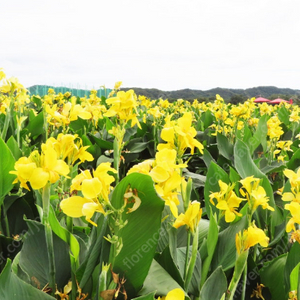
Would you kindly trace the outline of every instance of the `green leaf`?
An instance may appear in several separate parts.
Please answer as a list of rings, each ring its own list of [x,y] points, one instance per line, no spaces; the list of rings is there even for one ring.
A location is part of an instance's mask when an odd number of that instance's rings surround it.
[[[146,149],[150,142],[143,142],[142,138],[135,138],[131,140],[130,141],[126,146],[125,149],[129,151],[131,153],[139,153]]]
[[[15,159],[14,158],[11,151],[2,139],[1,137],[0,140],[0,191],[0,206],[2,205],[4,197],[10,192],[13,187],[13,182],[16,177],[15,175],[11,174],[8,173],[13,170],[14,170]]]
[[[29,113],[29,120],[28,124],[26,128],[30,133],[33,138],[34,139],[35,139],[40,135],[44,133],[44,116],[43,112],[41,112],[37,115],[34,114],[33,110],[30,110]]]
[[[219,152],[222,155],[229,160],[232,160],[233,156],[233,146],[229,141],[229,139],[225,136],[219,133],[217,133],[217,144]]]
[[[204,125],[204,129],[208,128],[211,124],[212,125],[215,119],[213,113],[212,114],[211,110],[208,110],[202,113],[200,118],[202,121]]]
[[[211,161],[212,162],[216,163],[215,159],[212,156],[209,151],[205,148],[203,152],[203,156],[202,158],[207,168],[211,167],[210,166]]]
[[[249,144],[250,153],[253,154],[254,150],[261,144],[263,148],[263,151],[266,151],[267,147],[267,134],[268,130],[267,125],[267,121],[269,117],[267,114],[266,114],[261,117],[260,118],[257,128],[252,138],[250,138],[247,144],[248,146]]]
[[[199,252],[197,254],[196,261],[189,288],[187,292],[193,295],[198,296],[200,291],[201,269],[201,260]],[[177,249],[177,263],[182,279],[184,275],[185,262],[186,258],[186,247],[181,247]],[[192,249],[190,246],[189,257],[191,257],[192,253]]]
[[[69,244],[71,253],[72,254],[76,262],[78,260],[80,248],[77,239],[68,230],[61,226],[57,219],[53,209],[51,205],[49,213],[49,221],[53,232],[64,241],[68,244]]]
[[[286,264],[284,272],[285,274],[285,283],[287,287],[288,291],[289,289],[290,275],[292,271],[299,262],[300,260],[300,244],[297,242],[295,242],[292,246],[288,253],[286,261]]]
[[[268,287],[270,291],[272,296],[272,300],[277,300],[288,299],[288,295],[286,289],[285,291],[285,286],[284,273],[287,256],[287,254],[284,254],[274,259],[265,267],[260,271],[261,283]]]
[[[156,260],[172,277],[182,288],[184,287],[184,283],[181,275],[176,265],[176,263],[173,259],[171,255],[169,247],[166,247],[164,251],[160,254],[156,256]]]
[[[212,270],[215,270],[218,266],[222,265],[223,270],[225,271],[233,267],[235,263],[236,259],[236,254],[235,237],[238,232],[244,230],[247,225],[247,220],[245,216],[235,223],[231,223],[228,228],[219,233],[217,246],[215,250],[214,255],[212,262]]]
[[[290,123],[289,119],[290,117],[290,112],[285,106],[281,106],[278,110],[277,108],[278,117],[280,121],[286,125],[289,125]]]
[[[288,290],[292,291],[296,291],[298,290],[299,280],[299,273],[300,261],[294,268],[290,274],[290,289]]]
[[[208,255],[205,259],[203,263],[202,271],[201,276],[201,285],[203,285],[206,279],[211,263],[218,240],[218,226],[216,221],[216,217],[211,213],[211,217],[210,219],[208,233],[207,238],[207,242],[206,247],[207,245],[207,251]]]
[[[161,226],[161,217],[164,206],[164,202],[157,194],[151,177],[147,175],[136,173],[132,173],[124,178],[116,187],[113,192],[111,200],[112,205],[116,208],[121,208],[124,204],[124,195],[128,187],[137,190],[141,203],[138,209],[128,214],[124,211],[123,220],[128,222],[126,226],[121,229],[118,234],[122,238],[123,246],[119,254],[116,256],[114,264],[114,271],[127,279],[125,286],[129,297],[135,296],[142,286],[147,275],[152,261],[154,257],[155,251],[159,237],[159,230]]]
[[[228,289],[229,296],[228,299],[230,300],[234,299],[234,295],[239,282],[246,265],[247,265],[247,261],[249,250],[246,250],[239,254],[235,263],[234,272],[230,283]]]
[[[221,299],[222,295],[226,293],[227,287],[227,280],[221,266],[219,266],[210,276],[205,282],[201,290],[199,299],[202,300],[213,300],[211,299],[217,300]]]
[[[287,163],[287,169],[295,170],[295,168],[297,168],[300,164],[300,149],[296,150],[298,151],[295,151],[291,158]]]
[[[270,206],[275,207],[274,197],[273,194],[273,190],[267,177],[264,173],[261,172],[255,164],[251,157],[250,152],[248,147],[245,143],[240,140],[237,140],[235,145],[234,148],[234,160],[235,158],[234,164],[237,171],[243,179],[244,178],[245,178],[252,175],[256,178],[261,178],[262,180],[261,184],[265,190],[269,198],[269,202]]]
[[[165,296],[170,291],[176,288],[181,288],[181,287],[171,276],[159,263],[154,260],[153,260],[149,270],[149,272],[144,282],[143,288],[140,292],[141,295],[145,295],[154,291],[155,290],[157,291],[156,294],[161,296]]]
[[[94,227],[90,235],[88,243],[90,246],[86,255],[86,259],[84,261],[80,266],[76,273],[76,277],[79,283],[80,287],[84,288],[91,277],[99,261],[103,255],[103,252],[108,251],[110,245],[106,241],[103,237],[105,235],[107,228],[107,217],[100,215],[97,222],[98,228]]]
[[[20,150],[18,145],[17,142],[13,136],[10,136],[10,137],[6,143],[8,147],[12,153],[16,161],[17,160],[22,156],[22,154],[21,150]]]
[[[8,260],[4,270],[0,275],[0,300],[10,300],[14,299],[31,300],[33,299],[46,300],[56,299],[37,289],[18,278],[12,270],[11,267],[11,260]]]
[[[135,298],[131,299],[134,300],[155,300],[155,296],[156,292],[155,290],[154,292],[152,292],[148,294]]]
[[[27,273],[33,281],[32,284],[39,284],[42,289],[49,281],[48,279],[49,273],[49,269],[47,249],[45,235],[44,225],[38,222],[27,219],[28,231],[25,236],[23,245],[19,259],[19,264],[23,271]],[[55,258],[56,276],[56,282],[59,288],[63,288],[70,278],[70,264],[69,249],[68,245],[54,234],[53,233],[54,254]]]
[[[112,150],[113,148],[113,143],[102,139],[95,136],[91,134],[88,134],[88,135],[91,139],[92,140],[102,149],[108,150]]]

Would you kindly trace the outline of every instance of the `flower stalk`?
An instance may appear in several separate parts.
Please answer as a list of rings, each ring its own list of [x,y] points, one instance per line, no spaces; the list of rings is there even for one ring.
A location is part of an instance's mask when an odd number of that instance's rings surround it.
[[[54,248],[53,243],[53,238],[51,226],[49,221],[50,201],[50,188],[51,186],[48,182],[43,188],[42,194],[43,208],[43,216],[42,221],[44,225],[45,229],[45,234],[47,249],[48,256],[49,272],[49,286],[52,291],[51,293],[53,296],[56,288],[55,281],[56,270],[55,267]]]

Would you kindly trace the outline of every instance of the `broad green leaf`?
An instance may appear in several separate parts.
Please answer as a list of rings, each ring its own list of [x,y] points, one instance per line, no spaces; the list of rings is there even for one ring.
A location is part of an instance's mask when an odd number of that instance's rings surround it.
[[[200,296],[199,299],[202,300],[220,300],[223,294],[226,293],[227,287],[227,280],[225,275],[222,269],[222,266],[219,266],[210,276],[205,282],[200,292]]]
[[[0,206],[2,205],[4,197],[10,192],[13,187],[13,182],[16,177],[15,175],[11,174],[8,173],[14,169],[15,160],[12,153],[8,147],[2,139],[1,137],[0,139]]]
[[[56,298],[54,298],[27,283],[23,281],[15,275],[11,268],[11,260],[8,260],[6,265],[3,271],[0,275],[0,300],[10,300],[14,299],[31,300],[35,299],[42,300],[52,300]]]
[[[300,164],[300,149],[298,149],[298,150],[294,152],[291,158],[287,164],[287,169],[295,170]]]
[[[86,120],[79,118],[78,119],[70,122],[69,127],[75,132],[81,136],[84,131],[85,128],[88,128],[88,124],[87,120]]]
[[[207,172],[205,185],[204,189],[205,203],[206,211],[209,217],[210,217],[210,211],[209,207],[211,207],[213,213],[218,212],[218,210],[215,206],[210,203],[210,199],[209,196],[212,192],[216,192],[220,191],[220,189],[218,181],[221,180],[226,183],[228,184],[229,182],[229,177],[227,173],[219,166],[215,163],[211,162]]]
[[[142,142],[144,141],[140,138],[135,138],[131,140],[130,141],[125,147],[125,149],[129,151],[131,153],[140,153],[144,150],[146,149],[150,142]]]
[[[108,150],[112,150],[113,148],[113,143],[106,140],[101,139],[94,135],[90,134],[87,135],[91,138],[92,142],[93,141],[102,149]]]
[[[15,139],[13,136],[10,136],[10,137],[6,143],[8,147],[12,153],[15,159],[16,160],[17,160],[22,156],[22,152],[21,152],[16,140]]]
[[[285,124],[285,125],[289,125],[290,123],[289,119],[290,117],[290,113],[288,109],[284,106],[282,106],[278,109],[277,110],[279,120]]]
[[[134,300],[155,300],[155,297],[156,291],[153,292],[136,298],[131,299]]]
[[[111,199],[112,205],[116,208],[121,208],[124,204],[124,195],[129,187],[136,190],[141,201],[140,206],[134,211],[130,213],[123,212],[123,220],[128,222],[126,226],[121,229],[118,234],[122,238],[123,246],[119,254],[116,256],[114,264],[114,272],[118,273],[126,278],[125,288],[130,298],[135,295],[141,288],[149,270],[152,261],[154,257],[155,251],[159,237],[159,230],[161,226],[161,217],[164,206],[164,202],[157,194],[151,177],[147,175],[136,173],[132,173],[124,178],[116,187],[113,192]]]
[[[79,253],[80,249],[79,244],[76,238],[68,230],[61,226],[56,217],[53,209],[51,205],[49,213],[49,221],[53,232],[70,246],[70,255],[73,255],[75,261],[78,261]]]
[[[262,167],[261,166],[261,170],[264,174],[268,174],[272,172],[272,173],[281,171],[285,169],[286,167],[284,163],[282,162],[273,161],[271,164],[267,164],[266,166]]]
[[[287,254],[286,264],[284,272],[285,274],[285,283],[289,291],[290,274],[295,267],[300,261],[300,244],[297,242],[295,242]],[[287,252],[287,249],[286,250]]]
[[[215,270],[218,266],[222,265],[223,270],[225,271],[233,267],[235,263],[236,259],[236,251],[235,238],[237,233],[245,229],[247,225],[247,221],[246,217],[242,217],[240,220],[235,223],[231,223],[229,227],[219,233],[217,245],[214,254],[212,261],[212,270]]]
[[[273,190],[268,179],[265,174],[260,171],[253,161],[250,155],[250,152],[248,146],[240,140],[237,140],[235,145],[234,148],[234,164],[237,171],[243,179],[244,178],[245,178],[252,175],[256,178],[261,178],[262,180],[261,184],[265,190],[269,198],[269,202],[270,206],[275,207],[274,197],[273,194]]]
[[[34,113],[31,109],[29,112],[29,120],[28,124],[26,128],[30,133],[34,140],[35,139],[40,135],[43,134],[45,130],[44,127],[44,113],[42,112],[36,115]]]
[[[157,291],[156,294],[161,296],[165,296],[170,291],[176,288],[181,288],[181,287],[171,276],[159,263],[154,260],[153,260],[146,278],[142,289],[138,294],[145,295],[154,291]]]
[[[296,291],[298,290],[299,280],[299,273],[300,261],[294,268],[290,274],[290,286],[289,290],[292,291]]]
[[[19,262],[20,267],[28,274],[33,281],[33,285],[38,283],[42,289],[49,281],[48,278],[49,274],[48,253],[45,237],[44,225],[38,222],[27,219],[28,231],[25,236],[22,249],[20,253]],[[56,282],[59,288],[63,288],[67,284],[70,277],[70,264],[69,249],[68,245],[54,234],[53,233],[54,254],[55,258],[56,278]]]
[[[247,145],[249,146],[250,152],[252,155],[254,151],[260,144],[261,144],[263,148],[263,151],[266,151],[267,145],[267,134],[268,130],[267,125],[267,121],[269,117],[267,114],[266,114],[261,117],[260,118],[257,128],[252,138],[249,139]]]
[[[181,275],[177,266],[176,265],[176,261],[172,258],[169,247],[166,247],[164,251],[160,254],[157,254],[155,258],[156,261],[166,270],[179,285],[183,288],[184,288],[184,284],[183,279]]]
[[[219,133],[217,133],[217,144],[219,152],[222,155],[229,160],[232,160],[233,156],[233,145],[232,145],[227,137]]]
[[[4,268],[6,261],[6,259],[14,259],[14,258],[18,253],[20,250],[22,246],[22,241],[20,240],[16,241],[11,237],[7,237],[0,233],[0,271]]]
[[[98,226],[93,228],[90,235],[88,244],[90,246],[86,255],[86,259],[80,266],[76,273],[76,277],[79,283],[80,287],[84,288],[89,280],[90,280],[93,273],[99,261],[101,261],[104,252],[107,251],[108,253],[109,246],[107,241],[103,238],[106,232],[107,228],[107,217],[100,215],[97,221]]]
[[[202,113],[200,118],[202,121],[204,125],[204,129],[206,129],[211,125],[213,124],[215,117],[214,119],[213,113],[209,110],[208,110],[203,113]]]
[[[261,283],[268,287],[270,291],[272,296],[272,300],[279,300],[288,299],[288,295],[286,290],[285,289],[285,284],[284,273],[287,256],[287,254],[284,254],[278,257],[277,257],[270,262],[267,266],[263,267],[261,271],[260,272]]]
[[[207,168],[211,167],[210,166],[211,161],[212,162],[216,163],[215,159],[212,156],[209,151],[205,148],[203,152],[203,156],[202,158]]]
[[[239,254],[235,263],[234,272],[230,283],[228,289],[229,296],[228,299],[231,300],[235,298],[234,295],[239,282],[246,265],[247,265],[247,261],[249,250],[246,250]],[[242,283],[245,284],[247,283]]]
[[[196,261],[193,273],[189,287],[188,292],[188,293],[193,295],[198,296],[200,291],[201,270],[202,265],[200,256],[199,251],[197,254]],[[184,275],[185,262],[186,258],[186,247],[181,247],[177,249],[177,263],[182,279]],[[192,251],[191,247],[188,249],[190,250],[189,257],[191,257]]]
[[[34,213],[31,208],[27,201],[22,197],[23,198],[18,198],[11,204],[7,210],[6,214],[7,214],[8,221],[10,233],[11,235],[15,235],[26,232],[27,230],[27,225],[23,217],[25,216],[30,219],[34,219]],[[5,209],[7,208],[6,205],[7,202],[5,198]]]
[[[196,173],[190,172],[184,172],[183,175],[188,178],[191,178],[193,182],[193,185],[195,189],[201,187],[203,187],[205,184],[206,178],[207,177]]]
[[[208,255],[203,262],[202,270],[201,275],[201,285],[203,285],[206,279],[211,263],[218,240],[218,226],[216,220],[216,214],[215,217],[212,213],[210,214],[211,218],[210,219],[208,233],[207,238],[207,242],[206,247],[207,245],[207,251]]]

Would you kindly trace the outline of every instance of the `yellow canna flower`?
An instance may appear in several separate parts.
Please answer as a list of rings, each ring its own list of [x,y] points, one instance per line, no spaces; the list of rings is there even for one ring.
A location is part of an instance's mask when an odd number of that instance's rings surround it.
[[[78,218],[84,216],[86,217],[86,220],[95,226],[97,226],[97,224],[91,220],[91,219],[95,212],[99,212],[103,214],[105,214],[105,212],[102,206],[97,200],[95,201],[83,197],[77,196],[72,196],[61,201],[60,206],[64,214],[74,218]]]
[[[96,225],[91,219],[95,212],[99,212],[105,214],[103,206],[105,203],[109,203],[109,194],[111,190],[111,183],[115,180],[114,176],[107,173],[110,172],[116,173],[116,170],[110,167],[110,163],[101,163],[93,172],[93,178],[89,170],[86,170],[79,174],[72,180],[71,191],[72,192],[75,190],[82,192],[83,197],[79,196],[73,196],[63,200],[62,201],[60,206],[64,213],[72,217],[80,217],[85,216],[86,220],[92,224],[96,226]]]
[[[257,244],[259,244],[263,247],[267,247],[269,242],[269,238],[268,238],[263,230],[259,228],[253,223],[249,228],[244,230],[242,234],[242,232],[237,233],[236,236],[236,247],[238,254],[240,254],[244,251],[248,250],[251,247]]]
[[[174,289],[169,292],[168,293],[165,297],[158,297],[158,300],[183,300],[185,299],[185,295],[183,290],[179,288],[175,288],[177,289]]]
[[[200,203],[196,201],[194,201],[189,203],[189,206],[187,210],[184,214],[182,213],[178,216],[173,225],[173,227],[178,228],[184,225],[186,225],[192,233],[195,233],[195,229],[198,225],[200,221],[202,213],[202,209],[200,207]]]
[[[290,180],[291,187],[298,190],[300,186],[300,168],[298,168],[297,172],[291,171],[293,170],[285,169],[283,172],[286,177]]]
[[[238,208],[240,204],[244,199],[237,196],[233,190],[234,186],[234,184],[230,185],[228,185],[222,181],[220,179],[218,183],[219,183],[220,191],[218,192],[212,193],[209,195],[210,199],[210,202],[214,205],[219,209],[225,213],[225,221],[227,222],[231,222],[235,220],[236,215],[240,216],[242,215],[235,210],[238,209]],[[217,204],[212,200],[216,199],[217,200]]]
[[[240,192],[242,196],[247,198],[251,214],[256,210],[258,206],[262,206],[263,209],[267,209],[273,211],[275,209],[268,204],[269,199],[266,195],[266,193],[263,187],[259,185],[260,183],[260,179],[258,178],[254,178],[254,176],[249,176],[239,181],[242,183],[242,187],[240,188]]]
[[[41,156],[37,151],[33,151],[29,157],[30,158],[23,157],[18,160],[15,164],[15,171],[9,172],[16,175],[17,177],[13,183],[17,183],[19,180],[21,186],[29,190],[27,182],[30,182],[32,188],[36,190],[42,188],[49,182],[54,183],[62,176],[67,176],[70,170],[67,164],[62,160],[57,159],[57,154],[55,150],[51,147],[47,147],[46,144],[42,144],[42,151]]]
[[[29,158],[25,157],[21,157],[18,161],[17,160],[14,166],[15,170],[16,171],[10,171],[9,173],[17,176],[15,180],[14,179],[13,184],[20,182],[20,186],[28,190],[30,190],[30,189],[27,184],[28,181],[30,180],[33,170],[37,168],[36,163],[34,162]]]
[[[286,204],[284,208],[287,210],[289,210],[292,216],[290,220],[288,222],[286,226],[286,232],[289,232],[293,230],[296,231],[295,224],[295,223],[300,224],[300,203],[292,201],[291,203],[287,204]]]
[[[57,153],[53,148],[45,146],[47,145],[43,143],[42,148],[42,152],[40,156],[40,162],[39,167],[33,170],[32,174],[29,181],[33,189],[39,189],[44,187],[48,182],[55,183],[60,177],[60,175],[65,176],[70,172],[69,168],[67,164],[62,160],[57,159]]]
[[[196,147],[202,154],[204,147],[195,137],[197,133],[196,129],[192,126],[192,122],[193,118],[191,112],[185,112],[182,117],[175,121],[171,121],[172,114],[166,117],[166,118],[164,127],[161,132],[161,136],[162,140],[166,141],[168,144],[159,144],[157,148],[159,150],[166,148],[175,149],[177,152],[180,159],[188,147],[191,149],[191,154],[194,154],[194,148]]]
[[[116,97],[113,97],[106,99],[106,103],[111,106],[110,107],[106,113],[105,112],[104,116],[110,117],[117,116],[122,122],[123,120],[125,124],[126,123],[131,120],[131,127],[133,127],[136,123],[140,129],[141,127],[136,115],[137,113],[137,98],[133,90],[129,90],[127,91],[118,91]]]

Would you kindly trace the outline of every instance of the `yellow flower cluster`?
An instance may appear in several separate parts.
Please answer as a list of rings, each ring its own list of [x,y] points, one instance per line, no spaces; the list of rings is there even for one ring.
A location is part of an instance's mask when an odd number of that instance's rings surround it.
[[[297,171],[297,172],[287,169],[283,171],[284,175],[289,179],[291,187],[291,192],[287,192],[283,193],[282,198],[283,202],[284,201],[290,202],[287,204],[285,204],[284,208],[289,211],[290,211],[291,215],[291,217],[286,226],[286,232],[295,231],[296,231],[296,227],[295,224],[300,224],[300,167]]]
[[[244,230],[243,232],[239,232],[236,236],[236,247],[238,254],[240,254],[244,251],[248,250],[251,247],[257,244],[259,244],[263,247],[267,247],[269,243],[269,239],[266,235],[263,230],[259,228],[253,223],[249,228]]]
[[[111,190],[111,185],[115,180],[114,176],[108,174],[108,172],[116,173],[116,170],[110,167],[110,163],[101,163],[93,172],[93,177],[88,169],[84,171],[75,177],[72,181],[71,192],[77,191],[81,191],[83,196],[72,196],[65,199],[61,201],[60,206],[63,212],[68,216],[77,218],[80,217],[85,216],[86,220],[97,227],[96,223],[91,220],[95,212],[99,212],[105,214],[103,206],[105,202],[109,204],[109,194]]]
[[[29,190],[29,186],[26,184],[29,182],[32,188],[36,190],[43,188],[48,182],[55,183],[62,176],[67,176],[70,171],[69,166],[72,165],[79,160],[81,162],[88,161],[92,161],[93,159],[92,155],[86,151],[87,147],[81,147],[81,139],[76,135],[67,135],[59,134],[57,139],[53,138],[49,138],[41,147],[41,154],[36,150],[31,153],[29,157],[21,157],[15,164],[15,170],[9,173],[13,174],[17,176],[13,183],[20,182],[20,186]]]
[[[185,112],[183,116],[177,119],[178,120],[171,121],[172,114],[166,118],[164,127],[161,133],[161,138],[168,144],[159,144],[157,148],[158,150],[167,149],[174,149],[178,152],[178,156],[180,159],[185,152],[187,148],[190,148],[192,154],[194,154],[194,148],[196,147],[202,154],[204,147],[195,137],[197,133],[195,129],[192,125],[193,118],[191,112]]]

